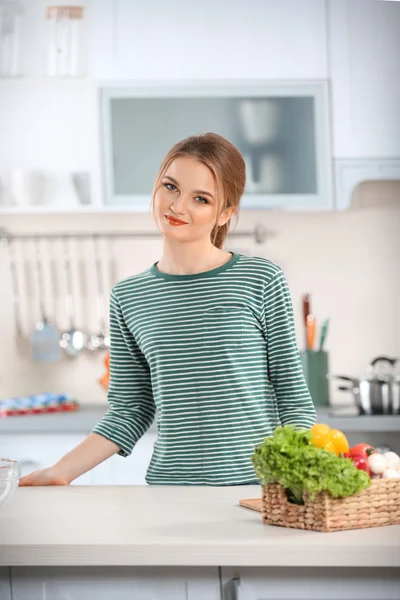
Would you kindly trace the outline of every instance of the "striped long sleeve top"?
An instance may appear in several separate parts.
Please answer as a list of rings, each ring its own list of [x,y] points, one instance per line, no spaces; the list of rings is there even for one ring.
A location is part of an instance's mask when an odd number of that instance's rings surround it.
[[[121,455],[127,456],[157,416],[157,437],[146,477],[148,484],[183,485],[233,485],[258,483],[251,461],[254,448],[280,424],[292,423],[309,429],[315,422],[315,410],[304,378],[295,335],[292,304],[287,282],[281,269],[267,259],[232,253],[232,258],[221,267],[201,273],[186,275],[172,275],[160,272],[155,264],[144,272],[118,282],[112,289],[110,304],[110,325],[111,331],[109,409],[93,431],[119,445]]]

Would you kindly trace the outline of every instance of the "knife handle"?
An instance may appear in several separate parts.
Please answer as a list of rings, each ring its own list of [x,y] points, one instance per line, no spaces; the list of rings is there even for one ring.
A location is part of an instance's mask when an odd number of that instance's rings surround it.
[[[304,326],[307,327],[307,318],[308,316],[311,312],[311,295],[308,293],[303,295],[302,299],[303,307],[303,318]]]
[[[306,330],[306,342],[307,350],[312,350],[314,346],[316,329],[316,320],[314,316],[314,315],[309,314],[307,317]]]

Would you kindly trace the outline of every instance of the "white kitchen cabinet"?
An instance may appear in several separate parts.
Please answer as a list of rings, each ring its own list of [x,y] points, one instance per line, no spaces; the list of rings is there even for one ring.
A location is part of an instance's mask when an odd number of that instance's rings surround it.
[[[21,464],[22,477],[34,471],[50,466],[75,447],[87,436],[89,432],[78,433],[52,434],[24,434],[2,435],[0,439],[0,456],[17,459]],[[145,476],[151,457],[156,436],[156,431],[149,431],[141,438],[128,458],[115,455],[75,480],[72,485],[145,485]]]
[[[371,0],[329,0],[328,4],[329,76],[331,80],[333,141],[333,155],[339,159],[354,158],[360,159],[365,158],[377,159],[400,158],[400,2],[394,2]]]
[[[384,180],[400,180],[400,154],[398,159],[387,159],[371,158],[338,159],[334,160],[335,196],[335,203],[336,209],[342,210],[350,207],[353,190],[361,183],[365,181]]]
[[[259,78],[275,80],[311,80],[327,78],[326,30],[325,21],[325,2],[318,0],[302,0],[300,10],[298,0],[243,0],[233,3],[229,0],[206,0],[196,3],[178,0],[166,3],[161,0],[152,0],[142,3],[125,0],[96,0],[91,3],[90,14],[91,29],[90,74],[97,79],[119,81],[217,79]]]
[[[332,209],[331,158],[328,87],[325,82],[286,82],[281,84],[254,80],[219,83],[209,80],[193,84],[143,85],[107,86],[101,92],[101,114],[103,149],[104,203],[107,207],[129,207],[148,212],[155,174],[167,150],[179,140],[199,132],[212,131],[230,140],[242,153],[246,166],[246,186],[241,204],[244,209]]]
[[[69,451],[81,442],[85,438],[85,433],[54,434],[42,433],[44,434],[21,434],[3,435],[0,440],[0,455],[18,460],[21,465],[22,476],[26,475],[35,470],[44,468],[53,464]]]
[[[98,568],[83,567],[79,568],[64,568],[16,567],[11,569],[12,577],[13,600],[109,600],[113,598],[124,600],[220,600],[220,581],[217,567],[199,568],[154,567],[150,568],[127,567],[113,568],[106,567]]]
[[[156,432],[150,431],[145,434],[138,442],[129,457],[124,457],[115,455],[91,471],[91,485],[146,485],[145,477],[153,451],[153,447],[157,436]]]
[[[10,569],[7,567],[0,567],[0,600],[11,600],[11,588]]]
[[[222,600],[291,600],[299,599],[320,600],[336,600],[340,598],[348,600],[377,600],[394,600],[399,598],[400,573],[397,569],[385,569],[385,573],[380,578],[374,570],[363,568],[327,568],[323,567],[311,568],[276,567],[272,568],[238,567],[240,568],[223,567],[221,571],[223,596]]]

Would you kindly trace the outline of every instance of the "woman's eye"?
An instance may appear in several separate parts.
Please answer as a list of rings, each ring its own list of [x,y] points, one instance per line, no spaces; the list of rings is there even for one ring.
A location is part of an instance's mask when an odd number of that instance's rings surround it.
[[[164,183],[164,185],[168,190],[172,191],[176,190],[176,186],[170,183]]]
[[[197,201],[202,204],[207,204],[208,202],[208,200],[203,197],[199,196],[198,196],[194,199]]]

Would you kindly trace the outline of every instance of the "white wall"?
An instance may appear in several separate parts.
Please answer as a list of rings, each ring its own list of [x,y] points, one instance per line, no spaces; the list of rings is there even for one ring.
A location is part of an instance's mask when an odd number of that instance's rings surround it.
[[[395,206],[400,196],[398,186],[385,187],[388,208],[375,208],[382,200],[383,187],[372,185],[357,193],[358,203],[376,206],[358,212],[291,214],[244,210],[237,229],[249,229],[261,221],[272,232],[267,244],[258,247],[243,238],[231,245],[241,251],[259,254],[279,263],[287,274],[293,295],[299,339],[301,344],[301,293],[313,293],[313,308],[319,320],[330,316],[331,326],[327,342],[333,371],[360,374],[371,358],[382,353],[400,356],[400,238],[399,234],[400,212]],[[51,176],[53,196],[59,204],[77,203],[69,179],[73,170],[90,170],[94,200],[99,203],[101,191],[100,154],[96,86],[92,80],[50,81],[39,78],[16,82],[0,82],[0,177],[13,167],[44,168]],[[197,62],[214,60],[213,75],[263,77],[266,71],[273,74],[274,64],[267,52],[269,39],[279,42],[278,30],[269,32],[270,23],[255,29],[255,38],[246,33],[250,47],[236,49],[238,56],[223,52],[225,34],[232,49],[236,38],[242,40],[242,25],[253,26],[262,4],[254,0],[241,4],[240,19],[232,19],[228,2],[213,4],[213,10],[201,16],[207,35],[197,35],[188,21],[183,32],[176,25],[177,12],[169,11],[154,42],[152,2],[140,7],[141,22],[123,35],[137,38],[137,55],[128,55],[121,69],[131,73],[133,60],[135,75],[163,79],[176,73],[176,65],[155,60],[150,51],[153,47],[158,57],[165,44],[172,58],[181,47],[187,59],[190,44],[196,44],[195,54]],[[105,397],[97,382],[103,371],[100,357],[81,357],[75,362],[64,362],[54,366],[31,364],[24,345],[17,347],[14,333],[10,276],[4,247],[0,247],[1,308],[0,313],[0,397],[45,391],[70,392],[83,402],[102,401]],[[14,232],[57,231],[154,230],[148,214],[8,216],[0,214],[0,226]],[[114,281],[144,269],[159,258],[162,243],[156,241],[119,242],[102,248],[108,291]],[[87,245],[76,251],[74,271],[76,285],[86,283],[82,301],[78,302],[80,325],[91,329],[96,327],[93,266]],[[46,255],[52,259],[57,292],[55,300],[49,291],[50,270],[47,274],[48,307],[52,319],[61,327],[65,326],[60,249]],[[97,61],[92,62],[95,73],[106,73],[114,57],[123,54],[123,39],[117,48],[109,48],[108,22],[103,20],[104,39],[97,40]],[[327,53],[313,54],[311,45],[301,44],[305,54],[302,58],[316,77],[324,78],[327,73]],[[24,323],[27,334],[32,331],[37,315],[35,296],[28,286],[24,291]],[[305,29],[324,16],[325,1],[307,0],[308,7],[314,5],[315,11],[299,11],[298,19],[308,19]],[[92,8],[112,6],[110,0],[92,0]],[[32,271],[30,250],[19,258]],[[191,62],[184,62],[179,75],[187,76]],[[138,40],[146,41],[148,53],[143,54]],[[84,263],[86,276],[77,276],[80,263]],[[317,43],[325,49],[324,31]],[[284,22],[285,31],[290,32],[290,24]],[[286,44],[290,38],[289,34],[281,40]],[[294,67],[287,62],[287,74]],[[190,5],[180,2],[183,11]],[[281,65],[277,77],[285,73]],[[279,5],[269,0],[270,7]],[[123,0],[118,6],[129,5]],[[31,275],[21,281],[31,281]]]
[[[332,318],[327,343],[332,371],[356,375],[361,374],[370,360],[379,354],[400,356],[400,237],[398,233],[400,221],[400,208],[387,206],[339,213],[285,213],[245,211],[241,215],[237,231],[251,229],[258,222],[264,223],[269,232],[269,240],[260,247],[244,238],[237,239],[227,246],[269,258],[282,266],[289,280],[294,304],[299,345],[302,345],[301,308],[301,293],[311,292],[313,296],[313,309],[320,323],[325,316]],[[0,249],[0,279],[2,283],[0,322],[2,341],[0,347],[0,395],[4,397],[50,390],[56,392],[72,392],[82,402],[103,401],[104,396],[97,382],[103,371],[101,357],[84,356],[52,366],[31,364],[26,350],[18,350],[14,334],[10,277],[4,249]],[[47,231],[155,231],[148,215],[122,214],[118,215],[78,216],[2,217],[0,225],[14,232]],[[108,291],[114,281],[145,269],[160,257],[161,241],[125,241],[102,246],[104,271]],[[94,274],[89,245],[78,247],[74,264],[76,291],[81,285],[84,295],[82,301],[77,293],[79,325],[92,329],[97,327],[95,296],[93,292]],[[48,274],[46,291],[51,319],[61,327],[66,325],[63,301],[63,276],[60,252],[51,254],[55,264],[55,278],[58,292],[55,301],[50,293]],[[37,316],[35,296],[27,291],[23,313],[26,332],[31,333]],[[364,186],[364,195],[379,204],[380,194],[378,183],[371,188]],[[400,200],[400,182],[386,196]],[[20,259],[30,264],[29,250],[25,254],[20,252]],[[85,275],[79,280],[79,266],[83,262]],[[343,395],[339,393],[334,396],[339,402]]]

